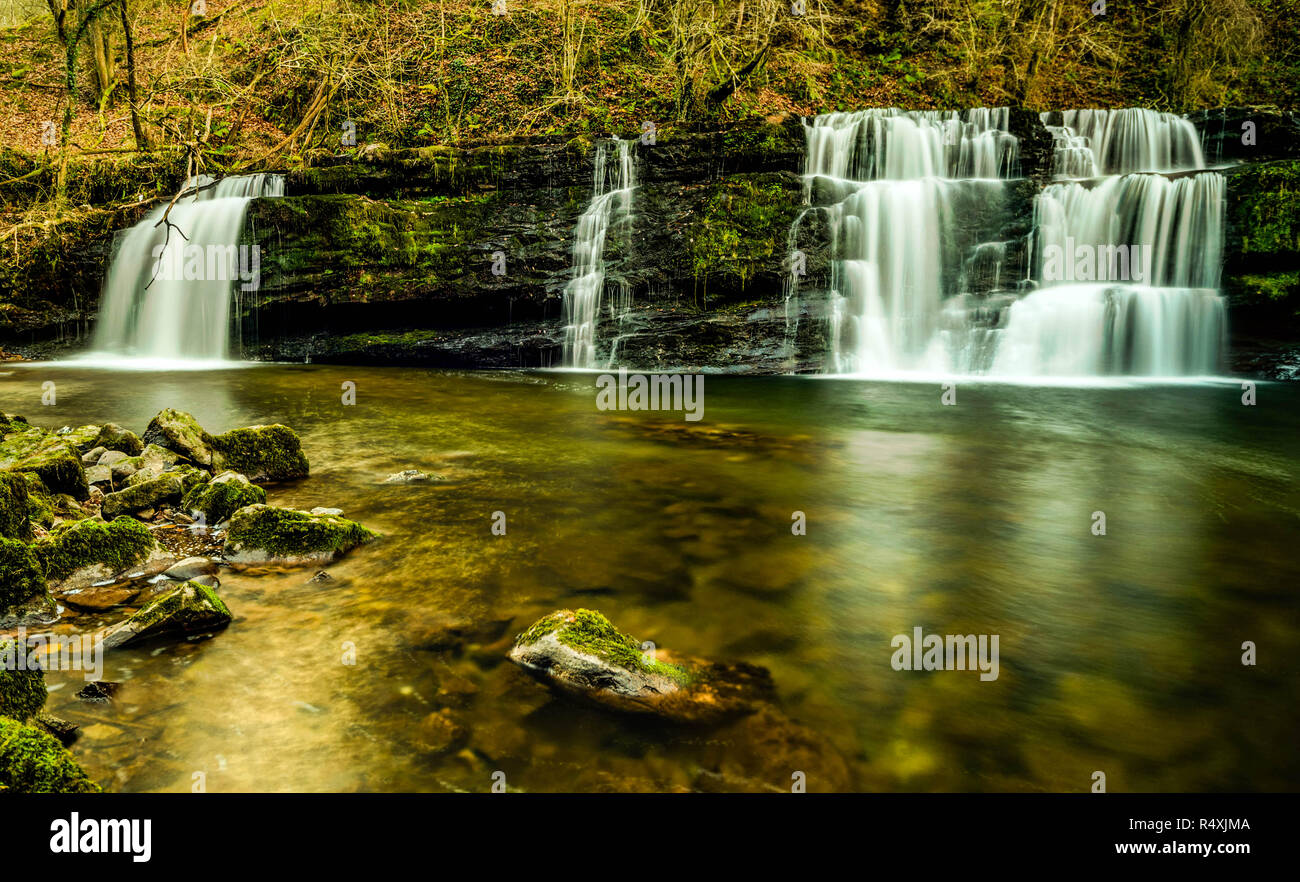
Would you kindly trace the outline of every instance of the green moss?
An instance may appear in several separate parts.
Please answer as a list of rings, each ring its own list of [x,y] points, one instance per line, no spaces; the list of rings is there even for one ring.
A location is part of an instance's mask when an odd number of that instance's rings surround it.
[[[38,713],[46,702],[47,694],[43,671],[39,668],[32,670],[21,670],[18,663],[20,653],[26,655],[27,649],[8,637],[0,637],[0,715],[21,721]]]
[[[166,595],[137,612],[129,621],[139,638],[145,638],[159,633],[161,627],[188,632],[207,629],[230,621],[233,617],[228,608],[211,587],[198,582],[191,581],[182,584]]]
[[[779,180],[766,183],[753,177],[720,181],[713,196],[689,231],[692,251],[692,267],[694,275],[705,283],[741,290],[760,272],[778,273],[785,255],[786,241],[797,206],[786,183]]]
[[[0,468],[18,472],[31,472],[37,475],[51,491],[67,493],[80,500],[88,498],[89,491],[79,453],[71,446],[56,436],[35,428],[7,434],[0,443]]]
[[[266,502],[266,491],[253,484],[233,478],[223,480],[219,478],[195,487],[188,492],[181,503],[182,510],[191,514],[201,513],[208,525],[217,524],[227,519],[236,511],[246,506]]]
[[[138,456],[144,448],[143,442],[136,434],[112,423],[103,426],[92,444],[91,449],[102,446],[108,450],[115,450],[126,453],[130,456]]]
[[[158,413],[148,425],[142,437],[142,442],[147,445],[154,444],[184,456],[205,467],[211,464],[212,438],[191,414],[170,408],[166,408]]]
[[[155,540],[147,527],[132,518],[123,516],[108,523],[89,519],[61,526],[49,536],[39,541],[32,546],[44,566],[47,577],[52,580],[63,579],[82,567],[102,563],[115,573],[120,572],[147,559],[155,547]]]
[[[379,534],[357,523],[338,516],[324,515],[312,515],[306,512],[263,505],[253,505],[238,511],[232,516],[227,534],[227,548],[246,550],[260,549],[274,555],[292,555],[322,552],[340,553],[377,537]]]
[[[0,613],[17,604],[44,593],[46,589],[45,578],[42,573],[42,566],[38,556],[31,547],[17,540],[0,538]]]
[[[276,424],[235,429],[213,439],[221,468],[241,473],[254,481],[283,481],[306,477],[309,472],[309,465],[297,435],[286,426]]]
[[[20,473],[27,486],[28,516],[31,523],[39,525],[47,529],[54,525],[56,513],[54,504],[44,484],[38,476],[32,473]]]
[[[82,793],[99,792],[100,788],[84,772],[73,757],[52,737],[37,729],[14,720],[0,717],[0,790],[18,793]]]
[[[0,537],[23,540],[30,538],[29,512],[29,496],[27,480],[20,474],[12,472],[0,472]]]
[[[660,662],[647,662],[639,641],[617,630],[605,616],[597,611],[580,608],[575,611],[563,610],[543,617],[516,638],[517,645],[530,645],[550,633],[555,633],[558,641],[580,652],[598,657],[607,662],[627,669],[666,677],[681,686],[689,685],[693,679],[689,672],[680,667]]]
[[[1246,255],[1279,255],[1300,253],[1300,160],[1290,160],[1245,167],[1234,171],[1230,185],[1230,224],[1241,236],[1241,254]]]

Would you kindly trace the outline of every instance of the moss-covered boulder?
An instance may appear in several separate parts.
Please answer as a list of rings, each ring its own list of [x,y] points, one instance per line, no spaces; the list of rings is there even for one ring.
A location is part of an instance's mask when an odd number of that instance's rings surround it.
[[[158,553],[157,543],[147,527],[130,517],[119,517],[110,522],[88,519],[59,525],[51,534],[31,546],[40,560],[51,585],[64,591],[118,578],[133,570],[151,565],[158,569],[165,568],[166,558]]]
[[[0,613],[8,612],[35,599],[42,600],[46,597],[46,582],[41,562],[32,547],[14,539],[0,538]]]
[[[182,455],[196,464],[209,469],[212,465],[212,438],[191,414],[167,408],[157,414],[146,428],[142,440],[145,445],[154,444]]]
[[[336,515],[314,514],[298,510],[255,504],[240,509],[231,517],[224,550],[228,560],[241,563],[259,563],[272,562],[294,565],[316,564],[330,561],[361,544],[376,538],[379,534],[355,522]]]
[[[35,665],[29,667],[26,663],[27,649],[8,637],[0,637],[0,716],[22,721],[40,712],[47,697],[43,671]]]
[[[652,715],[677,723],[707,724],[753,711],[758,702],[769,699],[772,689],[767,671],[747,665],[725,665],[675,657],[661,649],[646,652],[634,638],[617,630],[604,615],[591,609],[564,610],[545,615],[519,636],[507,657],[513,662],[559,692],[611,710]]]
[[[101,791],[56,739],[36,728],[11,719],[0,717],[0,792],[23,793],[91,793]]]
[[[306,477],[309,472],[309,465],[297,435],[288,427],[277,424],[264,426],[253,426],[235,429],[214,438],[216,456],[213,469],[235,471],[245,475],[252,481],[258,483],[286,481]]]
[[[11,472],[0,472],[0,537],[21,540],[30,539],[29,494],[27,481],[22,474]]]
[[[211,587],[196,581],[187,581],[141,609],[125,621],[109,629],[103,636],[103,645],[107,648],[115,648],[162,638],[187,637],[219,630],[229,624],[233,618],[228,608]]]
[[[126,487],[105,496],[101,505],[101,514],[108,519],[162,506],[179,504],[188,492],[208,479],[207,473],[190,466],[182,466],[153,477],[147,472],[138,472],[129,478]]]
[[[26,485],[28,502],[27,509],[30,523],[39,525],[46,529],[52,527],[56,518],[56,504],[44,484],[37,475],[30,473],[18,473],[23,479]]]
[[[63,442],[76,449],[79,453],[83,453],[94,447],[101,430],[101,426],[93,425],[85,425],[75,428],[67,427],[57,430],[54,434]]]
[[[89,489],[78,450],[55,435],[33,427],[21,431],[7,434],[0,441],[0,469],[17,472],[28,472],[37,475],[51,491],[71,494],[75,499],[83,500],[89,497]]]
[[[138,435],[114,423],[108,423],[103,426],[91,446],[123,452],[131,456],[139,455],[144,448],[144,443]]]
[[[246,476],[232,471],[225,471],[205,483],[200,484],[190,489],[181,503],[181,508],[196,519],[201,515],[207,525],[214,525],[226,520],[238,510],[246,506],[265,503],[266,491],[250,482]]]

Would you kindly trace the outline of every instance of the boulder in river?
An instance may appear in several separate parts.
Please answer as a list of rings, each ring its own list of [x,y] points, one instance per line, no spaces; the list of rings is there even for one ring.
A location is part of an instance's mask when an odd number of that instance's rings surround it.
[[[46,700],[47,692],[43,672],[40,667],[21,664],[19,654],[26,654],[27,648],[8,637],[0,637],[0,715],[21,721],[40,712]]]
[[[212,436],[208,434],[191,414],[170,408],[166,408],[158,413],[149,424],[141,440],[145,445],[154,444],[183,456],[200,466],[210,469],[213,459]]]
[[[379,534],[351,520],[331,515],[313,515],[305,511],[255,504],[239,509],[231,518],[225,541],[225,554],[229,560],[241,563],[279,563],[291,565],[317,564],[331,561],[357,546],[376,538]]]
[[[161,554],[153,535],[148,528],[129,517],[120,517],[110,522],[88,519],[60,524],[45,538],[33,544],[32,548],[43,565],[45,573],[51,584],[62,590],[87,587],[91,584],[119,578],[138,569],[143,573],[152,568],[161,569],[168,559]]]
[[[250,481],[258,483],[287,481],[305,477],[309,474],[309,462],[302,450],[300,439],[289,427],[277,424],[253,426],[235,429],[213,438],[213,445],[216,452],[213,462],[214,470],[229,470],[245,474]]]
[[[588,609],[562,610],[544,616],[518,637],[507,657],[538,679],[563,693],[611,710],[653,715],[672,722],[709,724],[753,711],[757,702],[768,699],[773,691],[770,677],[765,670],[747,665],[727,665],[675,658],[660,648],[651,659],[635,639],[617,630],[602,613]]]
[[[194,581],[187,581],[152,602],[126,620],[111,628],[103,635],[104,648],[115,648],[163,637],[188,636],[214,631],[225,627],[233,618],[229,610],[212,588]]]
[[[207,557],[196,556],[180,560],[162,573],[169,578],[178,581],[189,581],[204,576],[211,576],[216,574],[218,570],[217,563]]]
[[[193,486],[181,502],[181,509],[192,516],[200,512],[209,526],[224,522],[236,511],[246,506],[266,502],[266,491],[255,485],[245,475],[232,471],[224,471],[208,482]]]

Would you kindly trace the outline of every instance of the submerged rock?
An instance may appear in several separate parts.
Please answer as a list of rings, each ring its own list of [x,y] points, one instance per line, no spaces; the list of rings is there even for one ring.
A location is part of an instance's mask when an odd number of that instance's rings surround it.
[[[158,638],[199,634],[224,628],[233,618],[229,610],[212,588],[194,581],[188,581],[149,604],[126,620],[111,628],[103,635],[104,648],[116,648]]]
[[[376,538],[379,534],[357,523],[338,516],[314,515],[304,511],[254,504],[240,509],[231,518],[225,541],[225,554],[228,559],[240,563],[258,563],[275,562],[293,565],[329,562],[361,544]]]
[[[714,723],[729,717],[752,712],[756,702],[769,698],[773,688],[766,670],[746,665],[723,665],[685,659],[677,660],[661,649],[650,659],[635,639],[618,631],[599,611],[566,609],[545,616],[520,635],[507,657],[535,677],[562,692],[612,710],[653,715],[678,723]]]
[[[26,654],[28,648],[7,637],[0,637],[0,716],[22,721],[39,713],[47,698],[47,691],[42,670],[37,665],[33,670],[21,669],[28,666],[19,664],[20,653]]]
[[[46,576],[52,585],[63,590],[87,587],[94,583],[116,579],[138,568],[151,564],[160,568],[166,559],[160,554],[157,543],[148,528],[129,517],[120,517],[110,522],[90,519],[60,525],[47,537],[33,544],[32,548],[43,564]]]
[[[65,748],[75,742],[78,736],[79,725],[47,713],[41,712],[33,718],[32,722],[41,729],[58,740]]]
[[[181,509],[192,515],[202,514],[206,525],[214,525],[226,520],[236,511],[246,506],[266,502],[266,491],[251,483],[247,477],[237,472],[224,471],[206,483],[200,484],[190,489],[181,502]]]
[[[440,480],[440,476],[429,474],[416,469],[408,469],[400,472],[389,475],[382,483],[387,484],[404,484],[427,483],[437,480]]]
[[[208,434],[190,413],[168,408],[159,412],[149,424],[141,440],[146,445],[153,444],[181,455],[198,465],[208,468],[212,467],[213,457],[212,436]]]
[[[429,752],[437,754],[447,753],[457,749],[464,745],[468,738],[468,732],[447,710],[440,710],[427,715],[418,726],[414,739],[418,746]]]
[[[216,453],[213,462],[214,470],[229,470],[245,474],[249,480],[257,483],[286,481],[306,477],[309,472],[309,465],[297,435],[287,426],[275,425],[244,427],[227,432],[212,439]]]
[[[55,738],[35,727],[0,716],[0,790],[15,793],[84,793],[99,792],[100,788],[88,777],[75,760]]]

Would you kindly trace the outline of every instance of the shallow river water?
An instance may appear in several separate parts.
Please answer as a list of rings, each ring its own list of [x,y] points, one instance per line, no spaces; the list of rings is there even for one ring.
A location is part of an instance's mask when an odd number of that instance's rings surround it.
[[[520,791],[786,789],[800,762],[811,790],[1087,790],[1100,769],[1111,791],[1300,789],[1294,738],[1300,718],[1300,615],[1295,547],[1300,536],[1300,386],[1261,384],[1256,406],[1243,406],[1239,383],[1073,387],[959,384],[956,406],[942,406],[940,385],[812,378],[706,378],[704,420],[687,423],[680,414],[597,411],[592,374],[481,374],[399,369],[272,365],[166,374],[32,364],[0,373],[0,408],[47,427],[114,421],[139,432],[163,406],[191,411],[211,431],[281,421],[301,434],[312,477],[269,489],[269,503],[298,507],[333,506],[385,535],[328,568],[333,581],[309,584],[313,571],[221,573],[221,592],[236,620],[208,641],[109,653],[103,678],[125,684],[112,703],[77,700],[81,674],[51,672],[48,710],[82,725],[73,752],[105,787],[129,791],[188,790],[201,771],[209,791],[487,791],[496,771]],[[742,745],[710,731],[676,730],[559,701],[502,658],[513,636],[542,614],[564,606],[597,608],[636,638],[697,656],[747,661],[771,670],[782,713],[817,738],[788,757],[751,731]],[[894,671],[892,636],[924,633],[999,635],[999,678],[986,682],[973,671]],[[445,705],[466,730],[464,744],[439,755],[423,747],[422,720]],[[412,467],[444,476],[434,485],[381,486],[384,476]],[[1257,644],[1258,665],[1242,665],[1242,642]],[[57,405],[40,404],[44,381],[56,382]],[[72,620],[85,630],[126,613]],[[341,404],[343,382],[356,383],[356,405]],[[805,513],[807,535],[792,535],[792,513]],[[492,534],[493,512],[505,513],[506,535]],[[1094,512],[1105,512],[1106,535],[1093,535]]]

